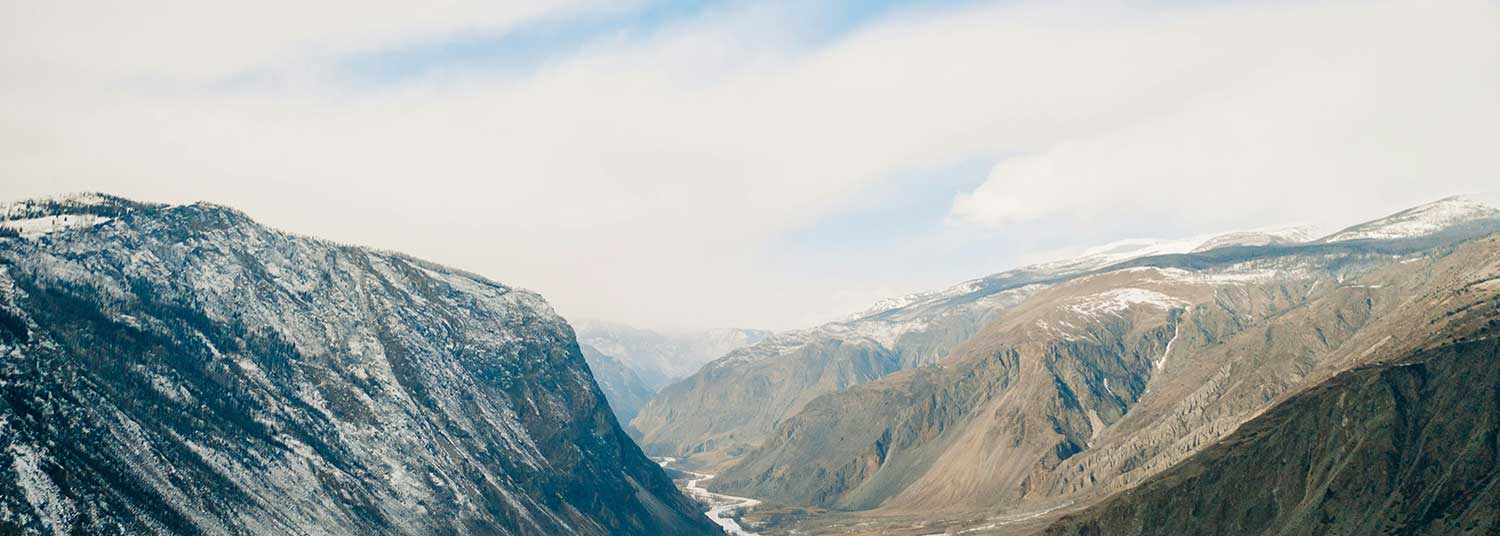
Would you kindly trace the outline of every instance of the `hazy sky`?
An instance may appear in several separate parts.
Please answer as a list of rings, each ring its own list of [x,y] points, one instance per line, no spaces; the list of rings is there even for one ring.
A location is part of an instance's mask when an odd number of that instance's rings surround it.
[[[0,1],[0,199],[91,190],[168,203],[207,200],[240,208],[265,223],[290,231],[411,253],[541,292],[564,314],[667,329],[719,326],[794,328],[862,308],[880,297],[933,288],[1125,237],[1174,237],[1286,223],[1349,224],[1446,195],[1500,187],[1500,2],[1468,2],[668,2],[324,1]]]

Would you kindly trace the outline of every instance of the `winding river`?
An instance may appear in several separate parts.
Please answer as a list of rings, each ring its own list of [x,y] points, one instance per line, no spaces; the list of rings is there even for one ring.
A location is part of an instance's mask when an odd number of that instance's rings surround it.
[[[714,475],[694,472],[675,468],[673,469],[693,476],[687,481],[686,490],[691,497],[709,505],[711,509],[705,514],[731,536],[760,536],[745,529],[733,517],[737,512],[761,504],[755,499],[719,494],[704,489],[701,484],[706,481],[712,479]],[[659,458],[655,460],[664,467],[668,467],[675,462],[676,458]]]

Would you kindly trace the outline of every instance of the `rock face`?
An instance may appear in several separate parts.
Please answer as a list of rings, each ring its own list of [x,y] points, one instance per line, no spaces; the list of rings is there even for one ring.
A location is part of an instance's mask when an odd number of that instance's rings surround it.
[[[580,348],[593,376],[603,393],[619,423],[626,427],[626,431],[635,435],[627,423],[638,413],[640,408],[651,398],[655,391],[647,385],[633,369],[611,356],[604,354],[590,345],[580,343]]]
[[[1393,363],[1383,363],[1349,371],[1295,396],[1248,423],[1225,440],[1135,488],[1076,515],[1067,516],[1045,531],[1048,535],[1243,534],[1490,534],[1500,532],[1500,399],[1500,342],[1491,337],[1424,351]],[[1491,321],[1500,314],[1494,301],[1479,306],[1490,309]]]
[[[710,534],[718,532],[620,429],[589,372],[571,329],[538,295],[416,259],[281,233],[262,227],[236,211],[211,205],[151,206],[98,196],[47,210],[96,215],[107,205],[109,220],[28,230],[25,237],[0,238],[0,533],[417,534]]]
[[[1134,486],[1218,442],[1277,401],[1355,366],[1432,347],[1453,334],[1484,329],[1500,315],[1475,305],[1500,294],[1500,220],[1493,208],[1410,233],[1293,244],[1235,245],[1140,258],[1054,282],[995,314],[994,319],[938,362],[817,397],[778,423],[759,447],[748,451],[709,483],[715,491],[798,505],[850,510],[881,509],[897,513],[958,511],[1021,514],[1086,503]],[[1484,313],[1468,328],[1457,325],[1460,310]],[[1409,210],[1393,220],[1407,228]],[[1380,220],[1357,228],[1385,229]]]

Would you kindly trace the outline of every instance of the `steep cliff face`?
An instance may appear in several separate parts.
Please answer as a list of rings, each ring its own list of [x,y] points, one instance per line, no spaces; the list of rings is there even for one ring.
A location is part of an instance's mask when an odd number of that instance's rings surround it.
[[[407,257],[299,237],[264,228],[236,211],[209,205],[153,207],[106,198],[99,202],[117,208],[103,221],[41,229],[24,237],[0,238],[0,533],[319,533],[708,534],[718,532],[619,428],[587,368],[570,327],[536,294]]]
[[[1046,530],[1048,535],[1243,534],[1489,534],[1500,532],[1500,382],[1500,344],[1490,337],[1421,352],[1398,361],[1354,369],[1303,392],[1251,421],[1223,441],[1141,485],[1078,514],[1067,516]],[[1485,305],[1494,319],[1500,316],[1493,302]]]
[[[1487,284],[1500,274],[1500,240],[1483,237],[1500,231],[1492,211],[1426,232],[1332,242],[1227,247],[1140,259],[1054,284],[1007,310],[936,366],[889,376],[808,402],[800,412],[783,420],[760,448],[751,451],[709,483],[714,490],[790,504],[856,510],[879,508],[892,513],[966,511],[1013,515],[1084,503],[1135,485],[1220,440],[1280,398],[1389,351],[1410,350],[1445,333],[1452,289]],[[1385,228],[1374,222],[1358,227],[1366,231]]]

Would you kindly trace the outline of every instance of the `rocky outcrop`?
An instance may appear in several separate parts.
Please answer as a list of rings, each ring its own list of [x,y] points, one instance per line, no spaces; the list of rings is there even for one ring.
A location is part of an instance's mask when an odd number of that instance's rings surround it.
[[[206,204],[170,207],[122,203],[85,226],[34,228],[23,237],[0,238],[0,533],[345,534],[709,534],[718,532],[620,429],[587,368],[570,327],[533,293],[404,256],[295,236],[262,227],[236,211]]]

